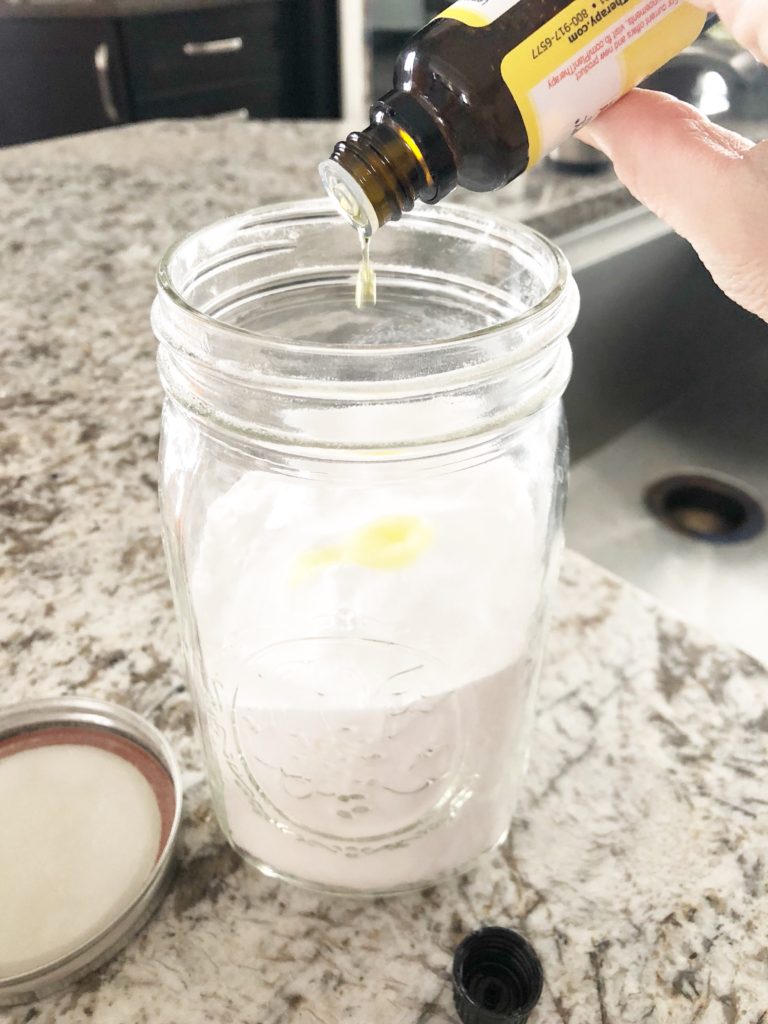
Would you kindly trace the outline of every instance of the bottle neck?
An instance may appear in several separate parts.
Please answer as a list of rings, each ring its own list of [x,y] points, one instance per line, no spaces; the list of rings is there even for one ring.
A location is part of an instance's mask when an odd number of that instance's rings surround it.
[[[321,164],[320,171],[326,190],[335,201],[346,218],[367,235],[412,209],[417,198],[429,204],[439,201],[456,186],[456,170],[452,155],[435,121],[421,105],[407,94],[394,90],[373,105],[371,124],[361,132],[354,132],[336,145],[330,159]]]

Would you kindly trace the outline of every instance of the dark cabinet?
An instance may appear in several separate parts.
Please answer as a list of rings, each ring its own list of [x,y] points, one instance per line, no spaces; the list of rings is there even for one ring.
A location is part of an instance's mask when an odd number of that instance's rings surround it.
[[[251,117],[336,117],[340,116],[337,5],[331,0],[255,0],[195,10],[164,10],[117,18],[75,17],[0,18],[0,146],[132,121],[163,117],[190,117],[246,108]]]
[[[325,0],[261,0],[250,5],[235,5],[214,10],[171,12],[134,17],[122,24],[129,87],[137,119],[167,116],[187,116],[245,107],[253,117],[296,117],[339,116],[336,5]]]
[[[111,19],[92,18],[78,19],[0,19],[0,144],[6,145],[109,126],[127,120],[128,110],[117,27]]]

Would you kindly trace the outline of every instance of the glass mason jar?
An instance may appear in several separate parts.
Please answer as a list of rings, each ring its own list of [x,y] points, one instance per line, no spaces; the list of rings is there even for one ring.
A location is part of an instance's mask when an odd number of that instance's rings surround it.
[[[259,209],[200,230],[171,248],[160,266],[153,321],[165,394],[161,448],[161,507],[170,574],[216,810],[226,837],[240,853],[267,873],[333,891],[389,892],[424,886],[463,869],[506,836],[524,771],[547,604],[560,546],[568,445],[559,401],[572,368],[567,334],[577,314],[578,294],[563,255],[539,234],[446,205],[414,212],[376,235],[371,251],[378,279],[378,305],[357,310],[354,300],[359,254],[354,234],[324,200]]]

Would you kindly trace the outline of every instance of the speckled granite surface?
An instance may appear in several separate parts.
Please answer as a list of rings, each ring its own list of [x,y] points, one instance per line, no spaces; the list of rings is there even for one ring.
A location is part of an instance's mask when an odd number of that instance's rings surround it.
[[[161,250],[182,231],[249,205],[310,193],[315,187],[312,165],[335,137],[335,128],[218,123],[145,126],[0,152],[0,199],[4,213],[0,303],[0,671],[2,703],[66,693],[96,695],[131,706],[165,730],[183,765],[187,789],[181,872],[160,913],[123,955],[71,991],[28,1007],[0,1011],[3,1024],[338,1024],[342,1021],[441,1024],[452,1021],[446,971],[455,941],[479,922],[509,923],[526,929],[546,961],[547,987],[535,1020],[568,1024],[682,1023],[759,1024],[768,1020],[768,897],[766,893],[768,676],[755,662],[683,626],[641,596],[573,554],[566,557],[542,688],[530,775],[511,840],[471,877],[416,896],[391,901],[349,902],[295,891],[243,867],[223,842],[211,815],[189,699],[185,691],[159,537],[154,490],[160,392],[147,320],[154,264]],[[558,230],[606,190],[608,206],[619,193],[609,180],[557,188],[551,175],[532,176],[504,196],[482,201]]]

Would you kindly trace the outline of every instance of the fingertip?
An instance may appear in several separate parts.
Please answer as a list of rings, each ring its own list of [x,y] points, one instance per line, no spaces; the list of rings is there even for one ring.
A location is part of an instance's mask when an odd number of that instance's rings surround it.
[[[642,145],[642,138],[647,122],[666,106],[656,98],[663,95],[636,88],[608,107],[578,133],[579,138],[603,151],[612,161],[618,152],[630,145],[635,146]]]
[[[652,90],[634,89],[604,111],[578,134],[580,138],[603,151],[615,164],[620,177],[633,176],[634,169],[648,166],[652,153],[668,165],[690,166],[689,161],[695,159],[741,157],[753,144],[741,136],[712,123],[696,108],[669,95]]]
[[[672,121],[677,125],[692,116],[695,120],[697,113],[695,109],[661,92],[642,89],[634,89],[605,109],[579,133],[579,137],[612,155],[611,151],[626,144],[638,148],[647,143],[650,135],[659,129],[660,125]]]

